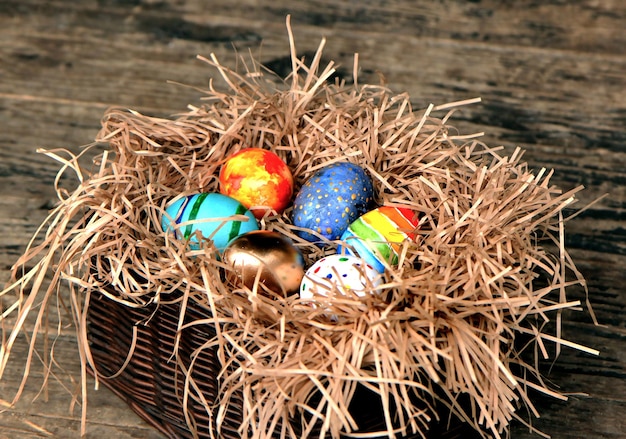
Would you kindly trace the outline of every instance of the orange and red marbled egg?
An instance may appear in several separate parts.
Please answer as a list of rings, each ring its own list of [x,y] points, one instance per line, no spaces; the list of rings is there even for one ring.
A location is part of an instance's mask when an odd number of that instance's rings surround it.
[[[293,193],[293,177],[289,168],[274,152],[260,148],[248,148],[240,151],[229,158],[222,167],[219,176],[221,193],[234,198],[252,211],[257,218],[261,218],[265,213],[266,209],[260,208],[250,209],[252,207],[267,207],[281,214],[289,204]]]

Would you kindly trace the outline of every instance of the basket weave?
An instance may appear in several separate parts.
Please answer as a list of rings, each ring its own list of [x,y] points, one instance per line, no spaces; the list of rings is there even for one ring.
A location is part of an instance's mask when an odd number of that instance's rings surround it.
[[[185,418],[182,402],[185,382],[183,369],[172,356],[175,349],[176,333],[180,311],[180,303],[132,308],[115,302],[102,295],[93,295],[88,314],[88,335],[94,361],[97,366],[97,374],[104,384],[127,403],[138,415],[170,438],[193,437]],[[214,350],[204,349],[196,360],[197,364],[192,373],[201,393],[208,402],[214,400],[219,388],[216,376],[219,371],[219,364]],[[180,340],[178,360],[189,365],[192,353],[207,340],[215,336],[215,332],[208,326],[193,325],[183,330]],[[191,398],[187,406],[197,427],[199,437],[212,437],[207,428],[209,422],[207,410],[197,401]],[[226,438],[237,438],[241,415],[241,404],[231,406],[227,420],[220,433]],[[198,319],[206,317],[196,309],[192,308],[187,311],[187,319]],[[129,362],[125,365],[129,352],[133,352]]]
[[[231,398],[226,418],[219,432],[210,430],[210,415],[198,398],[190,397],[187,402],[183,401],[185,375],[195,351],[207,341],[215,336],[215,332],[210,325],[191,325],[182,330],[178,347],[178,363],[173,356],[177,335],[178,320],[180,316],[180,302],[132,308],[107,298],[104,294],[92,294],[87,318],[90,347],[99,380],[125,402],[132,410],[153,427],[169,438],[213,438],[236,439],[241,437],[237,430],[241,426],[243,401],[239,398]],[[199,353],[191,373],[201,395],[210,405],[220,391],[218,376],[221,369],[216,349],[202,349]],[[378,397],[361,388],[355,397],[351,409],[363,427],[357,433],[384,430],[384,422]],[[442,408],[441,421],[433,422],[425,438],[453,439],[462,437],[468,439],[481,437],[472,427],[456,420],[450,421]],[[190,321],[206,318],[208,310],[191,305],[186,312],[186,319]],[[401,437],[408,439],[423,438],[420,434]],[[184,408],[186,404],[190,425],[186,421]]]

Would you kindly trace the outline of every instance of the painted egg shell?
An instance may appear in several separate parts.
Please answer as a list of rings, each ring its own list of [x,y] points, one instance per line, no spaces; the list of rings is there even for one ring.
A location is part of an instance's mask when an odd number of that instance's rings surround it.
[[[240,151],[229,158],[221,168],[219,177],[221,193],[234,198],[242,203],[245,207],[250,208],[254,206],[265,206],[274,210],[278,213],[282,213],[289,204],[293,193],[293,177],[289,168],[274,152],[260,148],[248,148]],[[261,218],[265,214],[266,209],[251,209],[257,218]]]
[[[254,215],[235,199],[216,193],[200,193],[179,199],[166,207],[166,213],[162,218],[161,226],[165,232],[172,231],[178,239],[191,239],[192,248],[197,248],[198,241],[195,232],[199,230],[203,237],[213,240],[214,244],[221,251],[233,239],[241,234],[258,229],[258,225]],[[249,219],[227,219],[234,215],[244,215]]]
[[[365,297],[369,288],[380,285],[382,281],[381,275],[372,267],[363,260],[357,257],[349,255],[328,255],[327,256],[315,262],[306,272],[300,287],[300,297],[303,299],[312,299],[316,295],[328,296],[330,292],[336,289],[342,294],[348,294],[350,291],[360,297]]]
[[[234,272],[240,281],[247,287],[252,289],[258,276],[261,284],[271,291],[286,296],[298,292],[304,273],[304,258],[299,250],[288,237],[276,232],[261,230],[246,233],[237,237],[228,244],[223,253],[222,260],[234,268]]]
[[[340,238],[353,249],[355,254],[362,258],[380,272],[384,272],[386,266],[397,266],[402,242],[408,239],[413,241],[415,237],[414,231],[419,227],[419,217],[417,212],[408,208],[387,206],[382,206],[366,213],[352,223]],[[345,251],[351,255],[350,248],[342,246],[337,252]]]
[[[294,226],[310,229],[330,240],[339,239],[350,223],[369,210],[373,203],[373,184],[366,172],[358,165],[346,162],[341,162],[324,167],[309,178],[299,191],[294,202],[293,219]],[[309,241],[316,241],[320,239],[309,232],[298,232],[299,236]]]

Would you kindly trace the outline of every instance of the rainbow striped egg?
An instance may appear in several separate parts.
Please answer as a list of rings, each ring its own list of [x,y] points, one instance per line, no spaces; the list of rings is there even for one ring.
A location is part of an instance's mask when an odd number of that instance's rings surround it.
[[[181,198],[167,206],[161,221],[162,229],[167,233],[173,233],[179,239],[190,239],[191,248],[198,248],[198,238],[195,231],[199,231],[204,238],[211,239],[218,250],[222,251],[231,240],[240,235],[247,232],[258,230],[258,225],[254,215],[238,201],[228,196],[216,193],[200,193]],[[235,215],[244,215],[247,219],[231,219]]]
[[[356,254],[381,273],[384,272],[386,266],[397,266],[401,249],[401,243],[407,239],[415,240],[415,231],[419,225],[419,218],[417,213],[411,209],[403,207],[382,206],[366,213],[350,224],[346,231],[342,234],[341,240],[345,242],[347,246],[341,246],[338,251],[350,254]]]

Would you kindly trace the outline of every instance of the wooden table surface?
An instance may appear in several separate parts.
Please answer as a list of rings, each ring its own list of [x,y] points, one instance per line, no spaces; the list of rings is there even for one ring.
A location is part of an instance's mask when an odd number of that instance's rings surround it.
[[[284,17],[289,13],[300,53],[314,51],[322,37],[328,38],[324,56],[341,64],[339,74],[350,75],[354,52],[358,52],[361,66],[360,81],[378,83],[382,77],[395,92],[408,92],[417,108],[481,96],[482,103],[465,108],[450,122],[465,132],[484,131],[486,144],[526,148],[525,158],[533,168],[555,168],[554,182],[566,190],[584,184],[577,206],[583,207],[604,194],[608,195],[567,224],[566,243],[575,262],[588,281],[590,299],[601,326],[595,326],[588,312],[567,311],[563,328],[565,338],[601,351],[597,357],[568,349],[544,372],[549,380],[571,396],[566,403],[534,394],[542,417],[533,424],[555,438],[626,438],[626,236],[626,2],[620,0],[506,1],[316,0],[295,3],[285,0],[1,0],[0,5],[0,281],[7,281],[9,269],[54,202],[53,180],[59,165],[34,151],[39,147],[77,150],[96,136],[103,111],[111,105],[125,106],[155,116],[170,116],[199,101],[200,92],[167,81],[205,87],[216,72],[195,58],[214,52],[227,66],[235,63],[234,47],[241,53],[249,52],[281,74],[288,66],[288,43]],[[77,377],[78,365],[73,328],[65,328],[57,342],[56,359],[66,370],[57,372],[67,389],[52,379],[47,393],[34,400],[41,384],[42,368],[36,365],[24,396],[15,407],[0,414],[0,438],[80,437],[80,407],[70,413],[72,377]],[[90,381],[87,438],[161,438],[105,389],[94,390]],[[0,400],[9,401],[22,373],[20,360],[14,362],[0,383]],[[516,423],[512,430],[512,438],[538,438]],[[570,289],[571,298],[585,300],[581,287]],[[24,355],[25,340],[21,340],[14,354],[17,360]]]

